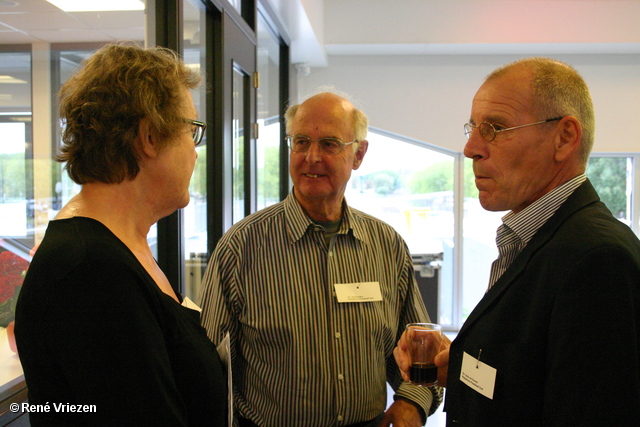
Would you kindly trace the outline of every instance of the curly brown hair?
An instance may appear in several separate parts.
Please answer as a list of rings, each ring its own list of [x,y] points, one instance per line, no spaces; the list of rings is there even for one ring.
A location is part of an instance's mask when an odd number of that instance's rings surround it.
[[[174,51],[158,47],[146,49],[136,45],[119,43],[104,46],[83,62],[81,69],[64,83],[59,94],[60,104],[59,109],[64,128],[62,137],[63,146],[56,160],[66,163],[66,168],[72,180],[78,184],[95,182],[116,183],[135,178],[140,170],[140,156],[135,140],[141,118],[149,118],[152,133],[162,136],[161,145],[179,133],[185,121],[179,116],[184,88],[193,89],[199,85],[201,76],[187,67]]]

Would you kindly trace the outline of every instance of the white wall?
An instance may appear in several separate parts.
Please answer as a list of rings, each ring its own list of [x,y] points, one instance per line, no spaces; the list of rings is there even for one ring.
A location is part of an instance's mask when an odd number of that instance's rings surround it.
[[[301,95],[314,93],[319,86],[332,85],[339,90],[350,94],[369,117],[372,126],[460,152],[464,144],[463,125],[468,121],[472,98],[486,75],[496,67],[519,58],[511,55],[430,55],[346,56],[330,55],[327,67],[311,68],[308,76],[291,76],[297,81]],[[588,55],[553,55],[575,67],[582,75],[591,89],[596,113],[596,139],[594,152],[640,153],[640,54],[619,54],[603,55],[592,54]]]

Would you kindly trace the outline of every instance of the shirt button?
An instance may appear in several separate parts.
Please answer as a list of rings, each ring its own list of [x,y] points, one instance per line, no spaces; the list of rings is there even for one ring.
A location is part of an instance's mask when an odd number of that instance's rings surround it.
[[[338,378],[339,380],[343,380],[344,378],[343,374],[338,374]]]
[[[329,252],[328,253],[329,257],[332,257],[333,256],[333,252],[331,251]]]
[[[335,336],[338,340],[341,336],[340,332],[336,332],[335,335]]]
[[[338,421],[342,421],[343,420],[343,416],[342,415],[338,415],[337,419]]]

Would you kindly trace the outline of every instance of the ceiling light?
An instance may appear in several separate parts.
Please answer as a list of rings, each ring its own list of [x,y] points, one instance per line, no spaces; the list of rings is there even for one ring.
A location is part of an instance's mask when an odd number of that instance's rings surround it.
[[[47,1],[66,12],[108,11],[142,10],[144,10],[145,6],[143,1],[139,0],[94,0],[90,1],[84,0],[47,0]]]
[[[4,75],[0,75],[0,84],[26,84],[27,82],[23,80],[12,77],[14,76]]]

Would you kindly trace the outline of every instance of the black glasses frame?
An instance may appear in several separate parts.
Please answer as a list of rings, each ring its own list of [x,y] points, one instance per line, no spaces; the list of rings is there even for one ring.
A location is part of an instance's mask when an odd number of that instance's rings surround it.
[[[192,136],[195,146],[198,146],[201,142],[204,136],[207,125],[203,122],[195,120],[189,119],[182,119],[186,122],[194,126],[192,130]]]

